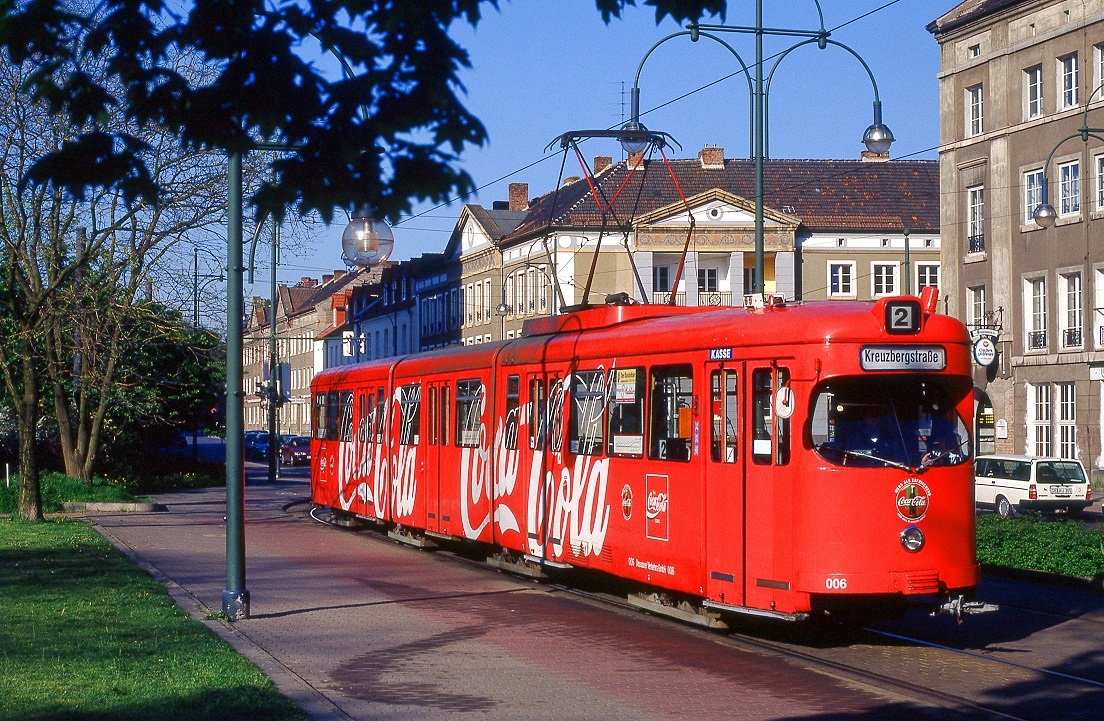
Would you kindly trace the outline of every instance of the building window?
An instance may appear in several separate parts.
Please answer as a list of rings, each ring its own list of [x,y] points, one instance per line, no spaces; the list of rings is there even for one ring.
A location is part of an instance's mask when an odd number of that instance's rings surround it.
[[[1059,216],[1077,215],[1080,211],[1080,179],[1079,160],[1059,165],[1058,171],[1059,179],[1059,197],[1060,201]]]
[[[1042,192],[1043,188],[1044,178],[1043,169],[1039,169],[1031,170],[1024,173],[1024,223],[1029,224],[1034,222],[1033,214],[1036,208],[1042,204],[1043,196]]]
[[[745,266],[743,269],[743,291],[744,295],[749,295],[754,293],[757,285],[758,285],[754,266]]]
[[[1094,47],[1094,59],[1095,75],[1093,88],[1095,93],[1089,98],[1089,102],[1094,102],[1104,100],[1104,92],[1101,88],[1104,83],[1104,44],[1099,44]]]
[[[1023,77],[1024,109],[1024,119],[1026,120],[1042,116],[1043,112],[1042,97],[1042,80],[1043,74],[1041,64],[1024,70]]]
[[[699,292],[718,292],[718,272],[716,268],[698,268],[698,284],[697,288]]]
[[[1059,111],[1075,107],[1079,104],[1078,61],[1077,53],[1058,58],[1058,86],[1059,90],[1058,101]]]
[[[985,289],[982,285],[981,287],[967,288],[967,325],[974,326],[984,325],[986,308],[985,299]]]
[[[1104,154],[1095,156],[1094,167],[1095,172],[1094,181],[1096,201],[1096,210],[1104,210]]]
[[[981,56],[980,44],[970,45],[968,49],[970,59],[971,58],[976,58]]]
[[[983,86],[979,84],[966,89],[966,121],[965,128],[967,137],[971,137],[979,135],[983,133],[984,123],[984,99]]]
[[[653,266],[653,292],[661,292],[666,293],[671,291],[670,283],[669,266]]]
[[[853,284],[855,263],[851,262],[844,262],[840,263],[828,263],[829,296],[855,296]]]
[[[872,263],[871,269],[872,285],[872,294],[876,297],[895,294],[897,285],[896,281],[897,269],[897,264],[877,263]]]
[[[1060,316],[1062,322],[1061,335],[1061,341],[1063,348],[1079,348],[1083,345],[1082,332],[1082,316],[1083,312],[1082,291],[1082,275],[1078,273],[1063,274],[1059,276],[1060,286],[1059,290],[1062,306]]]
[[[939,287],[939,275],[940,265],[936,263],[917,263],[917,291],[927,287]]]
[[[1026,279],[1024,296],[1025,302],[1025,320],[1026,350],[1030,351],[1047,349],[1046,287],[1045,278]]]
[[[981,253],[985,251],[985,239],[984,235],[985,219],[985,195],[983,186],[975,186],[967,189],[968,199],[967,207],[968,211],[967,223],[968,253]]]
[[[1071,382],[1054,383],[1054,393],[1057,397],[1057,418],[1058,454],[1060,458],[1077,459],[1076,428],[1076,403],[1075,384]]]
[[[1048,384],[1028,385],[1028,402],[1030,406],[1031,417],[1028,425],[1032,435],[1031,444],[1035,455],[1046,457],[1052,455],[1051,408],[1051,386]]]

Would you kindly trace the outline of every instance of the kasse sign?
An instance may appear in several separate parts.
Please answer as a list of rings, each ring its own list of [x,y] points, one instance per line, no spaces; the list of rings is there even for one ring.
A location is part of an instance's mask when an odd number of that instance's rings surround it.
[[[860,352],[860,365],[863,370],[870,371],[943,371],[946,366],[946,350],[941,346],[864,346]]]

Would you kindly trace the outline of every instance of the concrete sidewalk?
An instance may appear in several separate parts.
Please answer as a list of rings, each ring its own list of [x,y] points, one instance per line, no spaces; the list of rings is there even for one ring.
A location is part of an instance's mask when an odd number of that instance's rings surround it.
[[[307,499],[306,482],[286,481],[271,485],[249,485],[246,489],[247,587],[251,594],[251,619],[231,624],[205,618],[219,609],[225,581],[224,490],[216,489],[156,496],[168,512],[145,514],[101,513],[85,515],[96,528],[167,586],[179,605],[219,633],[270,676],[279,688],[316,719],[692,719],[833,718],[915,718],[917,707],[787,661],[718,643],[713,634],[582,602],[548,587],[403,547],[376,535],[333,528],[308,519],[303,503],[285,512],[284,506]]]

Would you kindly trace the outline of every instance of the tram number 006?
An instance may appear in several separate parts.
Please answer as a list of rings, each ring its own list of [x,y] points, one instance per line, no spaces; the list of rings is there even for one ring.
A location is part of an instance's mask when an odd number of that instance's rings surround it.
[[[830,577],[825,579],[825,587],[830,590],[845,590],[847,587],[847,578],[838,578]]]

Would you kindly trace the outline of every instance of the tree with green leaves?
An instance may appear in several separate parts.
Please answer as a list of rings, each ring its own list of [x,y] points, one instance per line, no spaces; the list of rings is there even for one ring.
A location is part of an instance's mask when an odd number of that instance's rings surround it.
[[[469,64],[467,53],[447,35],[452,22],[478,23],[483,0],[196,0],[185,10],[163,0],[109,0],[84,7],[67,0],[0,0],[0,49],[15,66],[32,70],[22,86],[58,124],[58,147],[16,167],[16,189],[36,191],[53,206],[106,193],[118,194],[126,208],[158,207],[166,189],[152,168],[156,155],[146,133],[152,129],[175,138],[186,152],[219,151],[246,153],[259,142],[274,141],[297,147],[296,153],[271,160],[272,175],[251,196],[258,213],[282,218],[288,208],[332,219],[335,208],[352,209],[365,202],[394,222],[417,201],[439,202],[472,191],[472,179],[457,163],[464,146],[485,142],[485,128],[461,103],[458,71]],[[43,248],[11,245],[25,256],[0,259],[7,273],[6,298],[17,348],[0,363],[23,428],[35,427],[40,396],[41,358],[29,352],[47,302],[87,260],[58,245]],[[679,22],[724,13],[727,0],[643,0],[655,9],[657,22],[668,16]],[[30,480],[20,504],[23,516],[38,517],[37,480]],[[594,0],[607,23],[635,0]],[[196,78],[178,69],[178,58],[193,55],[212,74]],[[72,237],[72,220],[62,212],[26,218],[33,226],[46,216],[67,221],[67,231],[55,237]],[[26,448],[21,435],[21,463],[33,471],[33,436]],[[29,277],[27,261],[51,267],[38,281]],[[327,73],[322,57],[334,56],[343,72]],[[13,375],[6,360],[18,360],[22,370]],[[89,64],[102,64],[102,72],[89,72]]]

